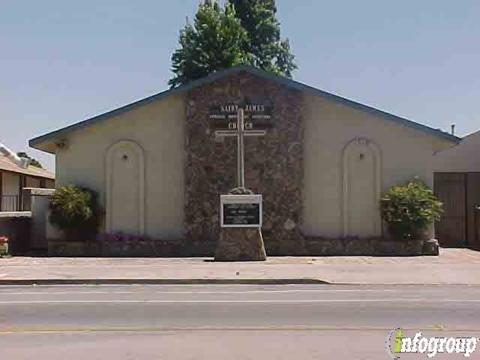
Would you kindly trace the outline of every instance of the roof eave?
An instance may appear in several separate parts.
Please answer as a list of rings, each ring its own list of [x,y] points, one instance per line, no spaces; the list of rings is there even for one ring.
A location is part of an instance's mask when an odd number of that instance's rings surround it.
[[[265,72],[265,71],[246,65],[242,65],[216,72],[206,77],[192,81],[187,84],[161,92],[105,113],[29,140],[29,145],[34,148],[51,153],[56,153],[51,147],[51,141],[59,140],[71,132],[94,124],[105,119],[115,116],[135,108],[166,97],[172,95],[190,90],[196,87],[204,85],[220,79],[224,77],[238,72],[245,71],[266,79],[271,80],[297,90],[304,91],[336,101],[344,104],[373,114],[394,122],[451,142],[456,143],[460,142],[461,138],[427,126],[386,112],[325,91],[320,90],[288,78]]]

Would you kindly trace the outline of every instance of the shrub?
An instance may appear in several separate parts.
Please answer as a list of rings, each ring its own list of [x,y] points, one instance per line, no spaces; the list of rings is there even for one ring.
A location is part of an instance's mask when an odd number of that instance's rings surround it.
[[[69,237],[88,236],[95,234],[99,221],[100,212],[98,206],[96,193],[91,190],[73,185],[68,185],[57,189],[53,195],[50,204],[50,222],[61,230],[64,230]]]
[[[422,182],[417,179],[413,179],[403,186],[394,186],[383,195],[381,199],[381,210],[382,218],[387,224],[390,234],[399,239],[414,239],[419,237],[421,233],[427,229],[434,221],[438,221],[442,212],[442,203],[437,200],[432,190]]]

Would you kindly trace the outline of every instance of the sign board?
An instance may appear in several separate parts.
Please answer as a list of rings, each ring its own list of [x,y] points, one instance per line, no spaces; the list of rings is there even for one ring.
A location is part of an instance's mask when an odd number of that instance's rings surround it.
[[[220,195],[220,213],[221,227],[262,227],[262,195],[229,195]]]
[[[243,106],[244,112],[245,130],[251,130],[264,129],[272,127],[271,117],[272,111],[272,106],[263,104],[247,104]],[[237,124],[237,112],[240,105],[234,104],[223,104],[210,109],[210,113],[209,117],[211,121],[211,125],[214,130],[236,130]]]

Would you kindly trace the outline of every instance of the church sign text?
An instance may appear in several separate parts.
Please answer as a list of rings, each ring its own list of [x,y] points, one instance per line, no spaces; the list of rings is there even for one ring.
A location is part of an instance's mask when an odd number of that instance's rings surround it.
[[[254,194],[256,195],[235,195],[229,194],[227,195],[221,195],[220,198],[221,205],[220,212],[221,227],[262,227],[262,195]]]

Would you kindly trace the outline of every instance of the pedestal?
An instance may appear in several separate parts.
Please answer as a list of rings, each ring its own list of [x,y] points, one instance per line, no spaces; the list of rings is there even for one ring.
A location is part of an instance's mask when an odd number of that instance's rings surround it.
[[[220,234],[215,254],[215,261],[266,261],[266,254],[262,234],[260,228],[220,228]]]
[[[425,240],[423,246],[423,255],[434,256],[438,256],[439,254],[439,245],[437,240],[435,239],[428,239],[430,240]]]

